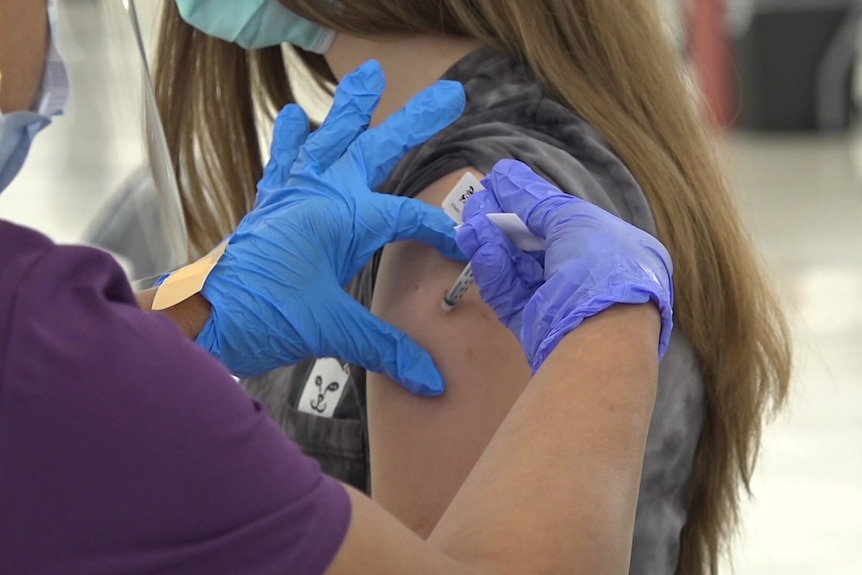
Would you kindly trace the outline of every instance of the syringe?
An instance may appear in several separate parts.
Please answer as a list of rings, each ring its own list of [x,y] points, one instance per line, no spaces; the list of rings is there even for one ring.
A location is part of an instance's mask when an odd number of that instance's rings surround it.
[[[468,264],[453,285],[446,293],[441,303],[441,308],[444,313],[448,313],[461,301],[475,281],[473,273],[472,266]]]
[[[545,243],[543,239],[534,235],[517,215],[509,213],[491,213],[486,216],[504,232],[507,236],[519,249],[530,252],[539,252],[545,250]],[[476,192],[484,189],[481,184],[472,174],[468,173],[460,181],[444,201],[443,206],[444,210],[455,222],[458,227],[463,223],[463,209],[468,199]],[[475,281],[472,265],[468,265],[462,272],[449,290],[445,293],[440,307],[445,314],[451,311],[465,296]]]

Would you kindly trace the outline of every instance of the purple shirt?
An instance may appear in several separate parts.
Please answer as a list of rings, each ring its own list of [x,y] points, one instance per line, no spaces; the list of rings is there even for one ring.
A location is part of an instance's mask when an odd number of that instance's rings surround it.
[[[49,575],[157,573],[198,574],[317,574],[325,571],[343,542],[351,518],[347,492],[289,442],[260,405],[247,396],[218,362],[185,338],[167,318],[140,310],[121,269],[109,255],[88,248],[58,246],[32,231],[0,221],[0,573]]]

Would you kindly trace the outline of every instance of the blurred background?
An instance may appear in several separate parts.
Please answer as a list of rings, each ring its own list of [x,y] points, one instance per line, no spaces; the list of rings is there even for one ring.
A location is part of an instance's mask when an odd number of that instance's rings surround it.
[[[725,570],[762,575],[825,574],[862,574],[862,264],[862,139],[857,118],[862,98],[862,5],[855,0],[656,0],[664,14],[669,34],[686,60],[692,81],[702,94],[741,209],[756,242],[770,266],[794,323],[796,343],[795,381],[790,408],[768,430],[753,488],[755,497],[745,505],[745,525]],[[141,141],[121,136],[101,161],[110,169],[91,170],[76,160],[76,152],[112,126],[86,96],[98,79],[91,74],[93,63],[76,59],[74,48],[69,54],[74,96],[67,115],[37,139],[30,158],[18,181],[0,197],[0,216],[44,230],[58,242],[76,242],[90,234],[97,214],[115,194],[134,186],[130,178],[140,164]],[[147,46],[151,46],[159,0],[137,1]],[[118,85],[134,80],[115,67],[108,80]],[[60,169],[67,175],[61,190],[45,174]],[[98,35],[82,33],[75,42],[104,42]],[[74,0],[72,10],[84,10],[96,0]]]

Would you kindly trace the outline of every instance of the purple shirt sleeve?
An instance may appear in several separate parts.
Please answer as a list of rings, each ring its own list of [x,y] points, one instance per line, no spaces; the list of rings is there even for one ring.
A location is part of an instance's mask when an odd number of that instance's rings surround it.
[[[350,503],[345,490],[287,440],[262,407],[245,394],[220,364],[184,337],[168,319],[139,309],[122,272],[109,255],[90,249],[54,246],[28,231],[1,223],[0,227],[0,283],[0,573],[79,574],[155,573],[200,574],[316,574],[325,572],[343,542],[350,520]]]

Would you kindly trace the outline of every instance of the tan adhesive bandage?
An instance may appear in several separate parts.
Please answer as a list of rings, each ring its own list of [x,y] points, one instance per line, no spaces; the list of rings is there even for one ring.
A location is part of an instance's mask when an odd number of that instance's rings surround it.
[[[201,292],[207,279],[226,250],[229,242],[225,241],[208,254],[199,260],[172,273],[156,291],[152,306],[152,311],[161,311],[174,306]]]

